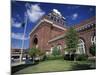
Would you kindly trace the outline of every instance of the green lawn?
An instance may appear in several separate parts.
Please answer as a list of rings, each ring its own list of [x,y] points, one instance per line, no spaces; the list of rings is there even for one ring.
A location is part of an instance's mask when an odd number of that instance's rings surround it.
[[[66,61],[62,59],[63,60],[59,59],[61,60],[49,60],[38,63],[40,64],[30,66],[30,67],[25,68],[15,73],[18,74],[30,74],[28,73],[32,74],[30,73],[44,72],[48,72],[61,71],[66,71],[75,69],[78,70],[76,69],[77,65],[74,65],[77,63],[81,64],[85,64],[89,62],[83,61],[79,62],[67,61]],[[76,68],[73,68],[73,64],[75,67]],[[78,67],[82,67],[80,66],[78,65]],[[82,65],[83,67],[85,66],[83,65]],[[88,67],[87,65],[86,67]]]

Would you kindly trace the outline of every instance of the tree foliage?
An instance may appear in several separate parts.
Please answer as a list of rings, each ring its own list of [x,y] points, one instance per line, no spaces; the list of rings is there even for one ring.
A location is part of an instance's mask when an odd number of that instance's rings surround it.
[[[56,56],[59,55],[60,55],[61,51],[60,53],[60,49],[57,48],[57,46],[53,48],[52,55]]]
[[[38,55],[39,55],[40,51],[38,48],[32,47],[29,51],[29,55],[32,57]]]
[[[78,35],[76,30],[74,30],[76,29],[72,27],[70,28],[69,29],[66,33],[65,36],[66,34],[65,38],[65,42],[67,47],[68,48],[64,49],[70,52],[75,52],[78,46]]]
[[[29,54],[31,57],[39,55],[37,56],[40,56],[45,55],[45,51],[43,50],[38,49],[40,48],[33,47],[29,49]]]
[[[94,43],[90,48],[90,52],[94,57],[96,54],[96,45]]]

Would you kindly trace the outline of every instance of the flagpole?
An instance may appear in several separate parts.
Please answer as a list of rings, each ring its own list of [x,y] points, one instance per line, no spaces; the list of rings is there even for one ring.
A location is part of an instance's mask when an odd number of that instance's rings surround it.
[[[23,51],[24,47],[24,43],[25,41],[24,40],[26,31],[27,25],[27,14],[25,17],[25,23],[24,32],[22,38],[22,45],[20,57],[20,64],[22,61]]]

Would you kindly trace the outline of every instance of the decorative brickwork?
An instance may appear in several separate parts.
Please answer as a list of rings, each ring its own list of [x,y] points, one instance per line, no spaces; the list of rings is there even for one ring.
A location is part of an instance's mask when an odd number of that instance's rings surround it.
[[[48,15],[43,17],[39,23],[35,28],[33,28],[32,32],[30,34],[30,48],[33,48],[31,47],[36,46],[42,50],[49,51],[50,51],[53,46],[60,44],[62,48],[62,54],[64,51],[63,49],[65,48],[64,37],[64,33],[69,29],[66,27],[65,26],[65,21],[61,21],[64,22],[64,24],[61,25],[61,22],[60,24],[56,22],[54,22],[58,20],[53,20],[52,17],[50,17],[51,14]],[[91,41],[92,36],[96,36],[94,35],[95,33],[95,25],[96,25],[95,21],[95,17],[93,17],[89,19],[82,22],[80,22],[80,24],[74,26],[77,31],[79,35],[79,38],[83,40],[84,42],[85,51],[87,55],[91,56],[90,52],[89,54],[89,49],[92,44]],[[37,38],[37,42],[36,40]]]

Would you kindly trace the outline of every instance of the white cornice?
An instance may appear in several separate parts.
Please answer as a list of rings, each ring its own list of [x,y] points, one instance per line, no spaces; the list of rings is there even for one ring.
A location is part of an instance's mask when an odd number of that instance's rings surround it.
[[[64,30],[66,30],[66,28],[60,26],[55,24],[53,24],[54,27]]]
[[[53,24],[53,22],[46,19],[42,19],[45,21],[51,24]]]
[[[61,39],[65,37],[65,34],[63,34],[61,35],[56,37],[48,41],[48,43]]]
[[[40,24],[41,23],[44,21],[42,19],[32,30],[29,34],[30,35],[36,28],[37,30],[37,28]]]
[[[55,27],[63,30],[66,30],[66,28],[60,26],[53,23],[53,22],[46,19],[43,20],[51,24]]]

